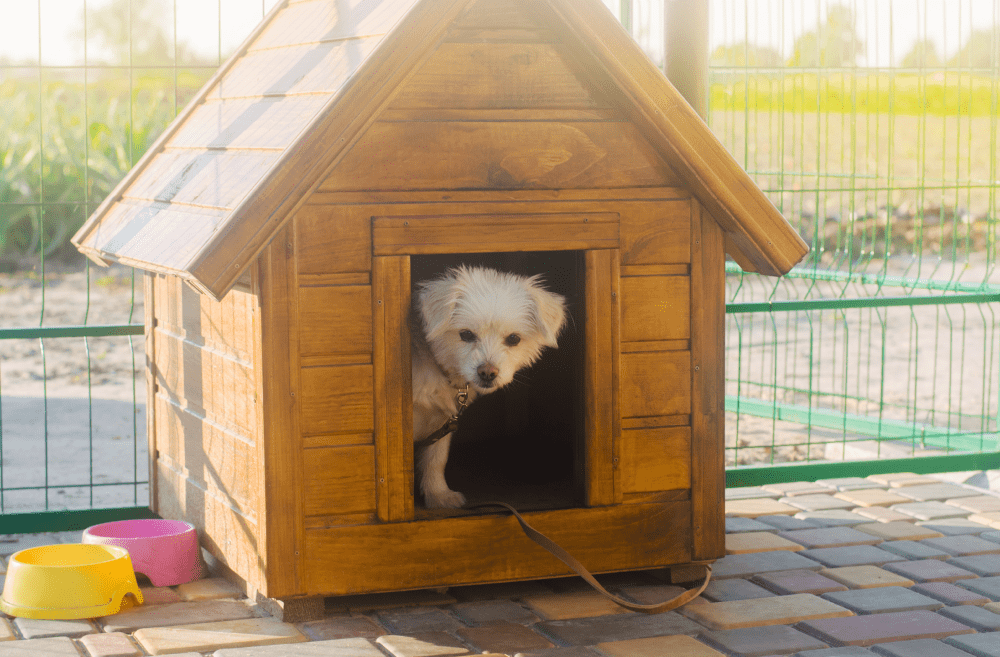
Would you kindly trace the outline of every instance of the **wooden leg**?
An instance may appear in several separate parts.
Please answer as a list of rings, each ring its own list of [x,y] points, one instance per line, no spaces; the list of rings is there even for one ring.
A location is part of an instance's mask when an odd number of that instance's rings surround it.
[[[320,596],[314,596],[279,599],[265,597],[258,592],[256,596],[256,602],[267,613],[284,622],[302,622],[320,620],[324,617],[324,598]]]

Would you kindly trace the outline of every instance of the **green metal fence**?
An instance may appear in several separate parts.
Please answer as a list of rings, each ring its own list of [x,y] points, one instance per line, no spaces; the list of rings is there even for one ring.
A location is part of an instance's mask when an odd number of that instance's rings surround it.
[[[1000,468],[997,419],[1000,405],[1000,357],[995,315],[1000,292],[996,262],[1000,0],[710,0],[707,121],[813,248],[806,261],[780,281],[728,268],[727,375],[727,460],[729,484],[869,474],[887,470],[938,471]],[[0,44],[0,392],[0,532],[83,527],[99,519],[141,515],[147,501],[142,302],[132,270],[91,267],[70,253],[66,240],[231,50],[278,0],[29,0],[5,7],[6,38]],[[605,0],[656,62],[664,58],[664,0]]]

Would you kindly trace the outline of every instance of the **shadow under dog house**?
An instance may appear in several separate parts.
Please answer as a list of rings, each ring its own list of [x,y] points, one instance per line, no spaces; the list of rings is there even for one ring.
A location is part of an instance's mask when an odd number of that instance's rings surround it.
[[[522,535],[511,517],[491,509],[428,512],[414,493],[408,318],[412,283],[461,262],[482,263],[545,276],[549,287],[567,296],[573,319],[561,342],[518,385],[476,401],[456,438],[448,482],[471,498],[509,501],[595,573],[704,564],[724,556],[723,385],[724,261],[727,253],[747,270],[780,276],[805,255],[806,245],[599,0],[291,0],[279,4],[200,92],[73,238],[77,248],[99,263],[118,262],[144,269],[151,506],[161,516],[194,522],[206,549],[254,594],[274,601],[285,617],[321,612],[323,596],[562,576],[570,570]]]

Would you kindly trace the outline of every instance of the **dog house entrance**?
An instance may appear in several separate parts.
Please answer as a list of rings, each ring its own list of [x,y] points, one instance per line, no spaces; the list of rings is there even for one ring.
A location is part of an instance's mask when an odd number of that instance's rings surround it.
[[[568,315],[567,324],[560,336],[558,349],[547,349],[536,363],[518,373],[513,382],[501,390],[480,397],[467,409],[453,438],[446,474],[450,487],[465,494],[469,504],[492,500],[506,501],[523,510],[568,508],[582,505],[582,480],[577,476],[578,450],[582,444],[583,378],[583,328],[586,320],[582,254],[578,251],[546,251],[432,255],[411,257],[411,278],[415,292],[418,283],[438,276],[448,269],[459,265],[482,266],[526,276],[541,275],[546,288],[566,298]],[[418,493],[416,515],[449,513],[422,509]]]

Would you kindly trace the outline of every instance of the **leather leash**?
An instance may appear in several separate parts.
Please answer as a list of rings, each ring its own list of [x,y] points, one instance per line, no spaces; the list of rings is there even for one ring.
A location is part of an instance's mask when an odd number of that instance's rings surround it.
[[[518,511],[508,504],[501,502],[486,502],[465,507],[467,509],[486,507],[503,507],[511,513],[520,525],[527,537],[548,551],[568,566],[600,593],[618,605],[629,610],[652,614],[661,613],[675,609],[691,601],[705,590],[711,578],[711,565],[705,564],[706,572],[704,582],[696,589],[688,590],[669,600],[654,604],[640,604],[631,602],[613,594],[606,590],[580,562],[560,546],[528,524]]]
[[[429,435],[421,439],[414,441],[414,445],[424,446],[428,446],[432,445],[451,433],[458,429],[458,421],[468,405],[468,389],[469,385],[467,382],[463,390],[457,390],[456,397],[457,409],[456,413],[449,417],[441,427]]]

